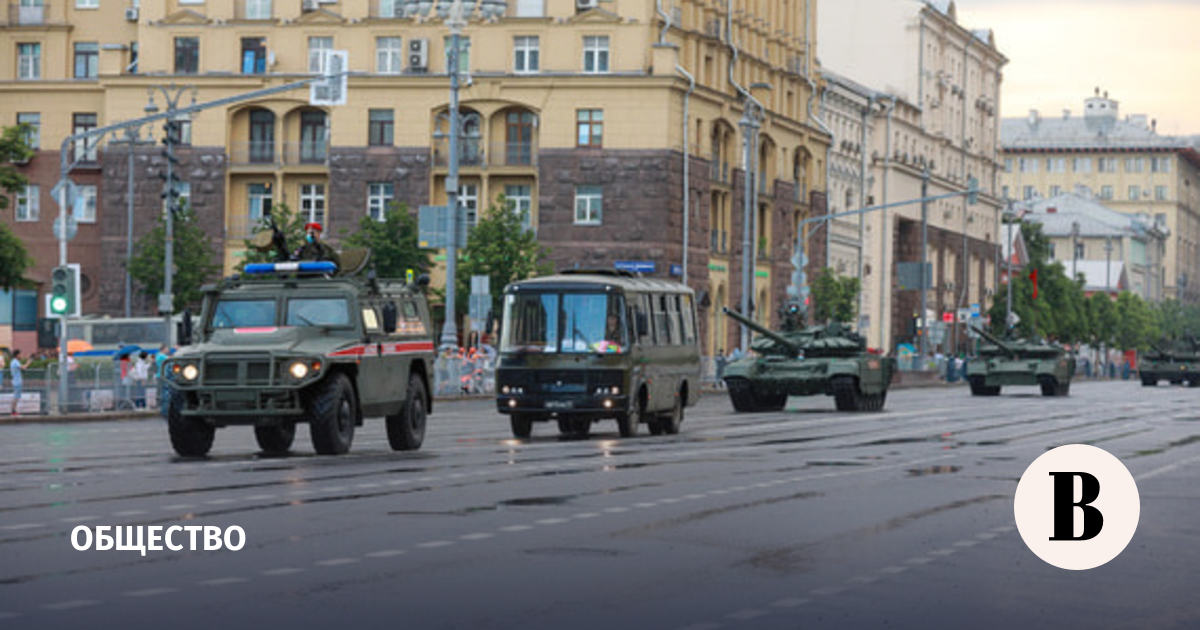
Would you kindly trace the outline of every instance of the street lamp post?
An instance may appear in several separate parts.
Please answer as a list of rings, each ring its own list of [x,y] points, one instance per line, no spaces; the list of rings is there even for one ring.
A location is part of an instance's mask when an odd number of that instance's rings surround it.
[[[920,338],[920,359],[924,365],[928,349],[929,323],[927,316],[927,298],[929,274],[927,272],[928,211],[928,187],[931,176],[928,166],[925,166],[922,173],[921,192],[921,255],[920,278],[919,284],[920,288],[920,320],[922,328]]]
[[[752,296],[754,287],[755,243],[755,218],[754,197],[757,169],[755,162],[757,155],[757,137],[760,123],[752,101],[747,99],[744,112],[739,124],[743,132],[744,168],[743,207],[744,211],[743,224],[743,270],[741,310],[744,316],[752,317],[751,310]],[[750,331],[743,323],[741,327],[741,347],[744,352],[749,350]],[[757,308],[763,308],[760,303]]]

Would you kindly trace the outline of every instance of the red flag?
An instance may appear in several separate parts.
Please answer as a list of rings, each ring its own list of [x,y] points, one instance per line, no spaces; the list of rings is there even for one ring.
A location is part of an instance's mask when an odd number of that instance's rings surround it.
[[[1029,277],[1033,283],[1033,299],[1037,299],[1037,269],[1033,269],[1029,275]]]

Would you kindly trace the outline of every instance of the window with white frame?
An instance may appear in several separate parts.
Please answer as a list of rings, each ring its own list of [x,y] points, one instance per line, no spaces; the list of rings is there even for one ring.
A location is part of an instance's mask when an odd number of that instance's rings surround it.
[[[25,136],[26,145],[31,149],[38,149],[40,146],[40,128],[41,124],[40,113],[36,112],[21,112],[17,114],[17,124],[27,125],[27,130]]]
[[[604,73],[609,71],[609,36],[585,36],[583,47],[583,72],[588,73]]]
[[[95,9],[99,7],[99,0],[75,0],[75,7],[78,9]]]
[[[97,154],[98,138],[82,138],[74,140],[74,153],[73,158],[79,161],[93,163],[97,161]],[[75,113],[72,117],[72,134],[79,134],[84,133],[96,128],[98,119],[96,113]]]
[[[519,36],[514,38],[514,71],[518,73],[536,73],[539,69],[539,38],[536,36]]]
[[[1023,191],[1023,200],[1030,200],[1034,198],[1036,194],[1035,188],[1032,186],[1024,186]]]
[[[578,225],[600,225],[602,221],[602,186],[577,186],[575,192],[575,207],[574,223]]]
[[[1125,172],[1138,173],[1143,172],[1144,168],[1144,158],[1125,158]]]
[[[522,225],[524,229],[529,230],[532,226],[531,213],[532,200],[531,193],[531,186],[525,185],[505,185],[505,196],[506,202],[510,210],[519,214],[522,220]]]
[[[404,52],[401,37],[376,37],[376,72],[382,74],[400,74],[403,68]]]
[[[39,196],[40,190],[39,186],[33,185],[27,185],[17,193],[16,198],[15,220],[19,222],[37,222],[39,218],[40,197]]]
[[[460,185],[459,196],[459,202],[464,209],[468,228],[474,227],[478,219],[478,185],[474,183],[464,183]]]
[[[78,223],[95,223],[96,219],[97,193],[97,187],[94,185],[81,185],[77,187],[77,194],[82,200],[76,207],[78,210],[75,217]]]
[[[306,217],[306,222],[312,222],[321,223],[326,232],[328,232],[328,226],[324,226],[325,216],[325,186],[322,184],[302,184],[300,190],[300,209],[302,216]]]
[[[254,20],[266,20],[272,18],[272,13],[271,0],[246,0],[245,7],[245,19]]]
[[[1061,192],[1061,187],[1057,185],[1051,185],[1049,188],[1049,196],[1052,197],[1058,196]]]
[[[333,37],[308,37],[308,69],[310,73],[323,73],[324,69],[325,57],[324,52],[329,51],[333,49]]]
[[[1152,172],[1163,173],[1170,173],[1170,158],[1164,157],[1151,158],[1151,164]]]
[[[1100,191],[1099,198],[1103,200],[1109,200],[1113,199],[1114,192],[1112,185],[1102,185]]]
[[[1066,172],[1066,158],[1047,158],[1047,172],[1052,173],[1062,173]]]
[[[367,213],[372,219],[382,222],[385,218],[388,206],[394,200],[394,184],[390,182],[374,182],[368,183],[367,206]]]
[[[1092,169],[1092,162],[1091,158],[1073,158],[1073,170],[1077,173],[1090,173]]]
[[[457,71],[460,73],[469,73],[470,49],[470,38],[466,36],[459,36],[458,61],[458,66]],[[444,36],[444,49],[447,55],[447,61],[446,68],[450,69],[449,60],[449,54],[452,49],[452,37]]]
[[[1038,172],[1038,166],[1039,160],[1035,158],[1020,158],[1019,163],[1020,172],[1027,173],[1034,173]]]
[[[1155,187],[1155,199],[1159,201],[1167,200],[1168,197],[1167,186],[1160,185]]]
[[[1013,158],[1005,158],[1004,172],[1011,173],[1013,170]]]
[[[1132,185],[1128,187],[1128,200],[1135,201],[1140,198],[1140,187],[1136,185]]]
[[[18,43],[18,67],[17,78],[21,80],[36,80],[41,78],[41,43]]]
[[[1117,158],[1098,158],[1098,172],[1117,172]]]

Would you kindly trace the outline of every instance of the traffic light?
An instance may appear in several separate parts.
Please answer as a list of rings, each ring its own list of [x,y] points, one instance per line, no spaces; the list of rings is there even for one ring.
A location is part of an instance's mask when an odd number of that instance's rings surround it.
[[[179,161],[174,152],[175,146],[182,143],[182,122],[175,120],[169,120],[163,125],[164,133],[163,143],[165,147],[160,153],[167,161],[167,169],[159,175],[164,181],[164,191],[161,195],[165,202],[165,208],[173,213],[179,210],[180,185],[181,181],[174,174],[174,167],[178,165]]]
[[[973,205],[977,203],[979,190],[979,182],[977,178],[971,175],[968,180],[967,198],[968,204]]]
[[[51,275],[51,291],[50,306],[51,314],[59,316],[78,316],[78,268],[67,265],[53,268]]]

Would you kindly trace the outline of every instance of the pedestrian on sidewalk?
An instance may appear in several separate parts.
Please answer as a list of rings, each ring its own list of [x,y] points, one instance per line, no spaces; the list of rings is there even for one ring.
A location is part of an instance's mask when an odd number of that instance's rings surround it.
[[[23,380],[22,371],[27,364],[23,363],[20,359],[21,349],[14,349],[12,353],[12,358],[9,367],[10,374],[13,390],[10,412],[12,416],[17,416],[19,401],[22,394]]]
[[[146,408],[146,386],[150,370],[150,365],[147,352],[141,351],[132,368],[132,376],[135,387],[135,407],[140,408]]]
[[[727,360],[723,348],[719,349],[715,358],[715,376],[716,386],[719,388],[723,387],[723,374]]]

